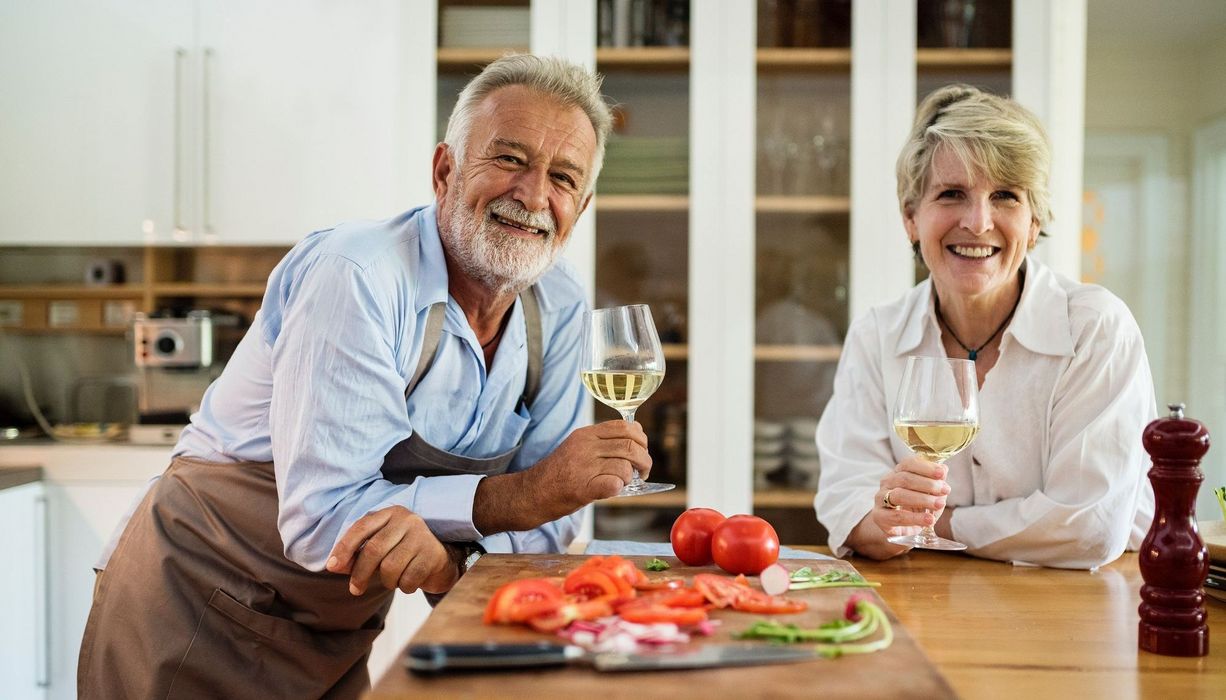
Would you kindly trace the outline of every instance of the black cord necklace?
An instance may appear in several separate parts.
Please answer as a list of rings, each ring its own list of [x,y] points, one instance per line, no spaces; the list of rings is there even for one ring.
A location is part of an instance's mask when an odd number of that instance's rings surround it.
[[[973,362],[977,360],[978,354],[992,342],[1003,330],[1008,324],[1014,315],[1020,300],[1024,286],[1024,275],[1019,278],[1019,293],[1010,311],[1003,321],[983,344],[976,348],[972,348],[960,340],[949,324],[945,320],[941,312],[939,299],[934,287],[933,291],[935,298],[935,310],[938,321],[948,330],[951,336],[963,350],[968,352],[968,359]]]

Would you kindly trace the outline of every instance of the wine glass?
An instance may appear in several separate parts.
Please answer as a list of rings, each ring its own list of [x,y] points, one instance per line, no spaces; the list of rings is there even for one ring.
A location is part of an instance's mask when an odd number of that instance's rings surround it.
[[[909,356],[907,361],[893,413],[894,429],[902,441],[916,454],[932,462],[942,463],[969,445],[979,432],[978,387],[974,361],[941,357],[927,357]],[[888,537],[890,543],[918,548],[947,550],[964,550],[967,545],[937,536],[932,526],[924,526],[919,534]]]
[[[633,422],[636,409],[660,386],[665,373],[665,362],[662,348],[649,306],[640,304],[591,310],[585,313],[581,371],[582,383],[597,400],[618,411],[624,420]],[[634,496],[671,490],[676,485],[644,482],[636,470],[632,482],[624,486],[618,496]]]

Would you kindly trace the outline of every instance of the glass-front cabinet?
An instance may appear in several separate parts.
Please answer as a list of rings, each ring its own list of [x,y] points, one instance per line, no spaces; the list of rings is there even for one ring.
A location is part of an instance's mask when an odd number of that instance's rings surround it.
[[[614,126],[592,213],[575,235],[567,255],[589,282],[595,307],[644,302],[651,306],[665,350],[668,371],[661,387],[637,412],[650,439],[654,479],[678,484],[674,492],[600,502],[594,509],[594,537],[662,541],[675,515],[687,506],[709,506],[731,513],[753,510],[770,519],[786,543],[825,543],[811,507],[821,467],[814,440],[815,427],[829,397],[847,326],[857,314],[900,295],[924,274],[912,262],[897,210],[892,166],[918,100],[940,85],[964,81],[1005,95],[1013,92],[1017,33],[1011,0],[917,0],[911,5],[884,0],[589,0],[438,0],[437,105],[433,135],[440,138],[457,93],[481,65],[512,49],[559,54],[594,67],[605,76],[604,91],[616,105]],[[1031,53],[1055,51],[1043,28],[1067,20],[1068,3],[1039,2],[1040,21],[1029,21],[1025,43]],[[615,419],[615,412],[596,404],[593,419]]]

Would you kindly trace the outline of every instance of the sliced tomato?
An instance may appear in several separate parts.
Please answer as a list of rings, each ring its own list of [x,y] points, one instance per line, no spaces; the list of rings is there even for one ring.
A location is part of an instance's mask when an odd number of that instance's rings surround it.
[[[538,616],[554,612],[563,602],[563,591],[545,579],[522,579],[505,584],[496,591],[487,605],[483,619],[485,624],[525,622]]]
[[[571,572],[566,578],[562,585],[563,591],[581,601],[599,599],[611,599],[623,595],[624,586],[620,587],[613,577],[604,571],[594,567],[581,567]]]
[[[613,615],[613,608],[608,600],[590,600],[586,601],[564,604],[547,614],[539,615],[528,620],[528,624],[538,631],[549,633],[556,632],[572,622],[578,620],[590,620]]]
[[[648,581],[646,574],[639,569],[633,562],[616,555],[609,555],[589,558],[581,567],[594,567],[620,579],[629,585],[634,586]]]
[[[653,604],[636,601],[618,608],[618,615],[625,621],[642,624],[665,623],[673,623],[679,625],[695,625],[707,620],[707,613],[705,609],[700,607],[676,607],[657,603]]]
[[[791,599],[781,596],[772,596],[760,591],[750,590],[747,594],[733,603],[733,609],[740,611],[758,614],[788,614],[801,612],[807,609],[807,603],[800,600]]]
[[[734,583],[741,586],[747,587],[751,586],[748,580],[744,574],[738,574],[733,580]]]
[[[646,581],[633,585],[636,590],[649,592],[653,591],[685,588],[686,584],[684,577],[666,577],[654,578],[648,577]]]
[[[673,607],[703,607],[707,602],[706,598],[700,591],[690,588],[683,588],[679,589],[668,589],[646,592],[632,602],[637,603],[641,601],[652,604],[661,604]]]
[[[733,606],[737,600],[753,589],[737,584],[732,579],[714,574],[699,573],[694,576],[694,587],[713,605],[718,608],[723,608]]]

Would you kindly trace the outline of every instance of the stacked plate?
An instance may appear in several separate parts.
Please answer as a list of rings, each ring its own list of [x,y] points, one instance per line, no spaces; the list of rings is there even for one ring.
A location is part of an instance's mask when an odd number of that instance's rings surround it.
[[[754,455],[753,470],[755,487],[764,488],[769,486],[770,477],[778,472],[786,465],[787,429],[783,423],[764,420],[754,420]]]
[[[793,479],[798,485],[813,488],[817,487],[820,471],[820,461],[815,438],[818,420],[811,417],[796,417],[787,422],[789,438],[788,442],[789,460]]]
[[[614,134],[609,139],[606,150],[605,162],[597,184],[597,192],[603,194],[684,194],[688,192],[689,165],[688,160],[688,141],[683,137],[630,137]]]
[[[529,7],[472,6],[444,6],[440,26],[440,46],[454,48],[527,48],[529,44]]]
[[[1200,521],[1198,525],[1200,533],[1207,547],[1210,561],[1209,573],[1204,585],[1204,594],[1226,604],[1226,521]]]

